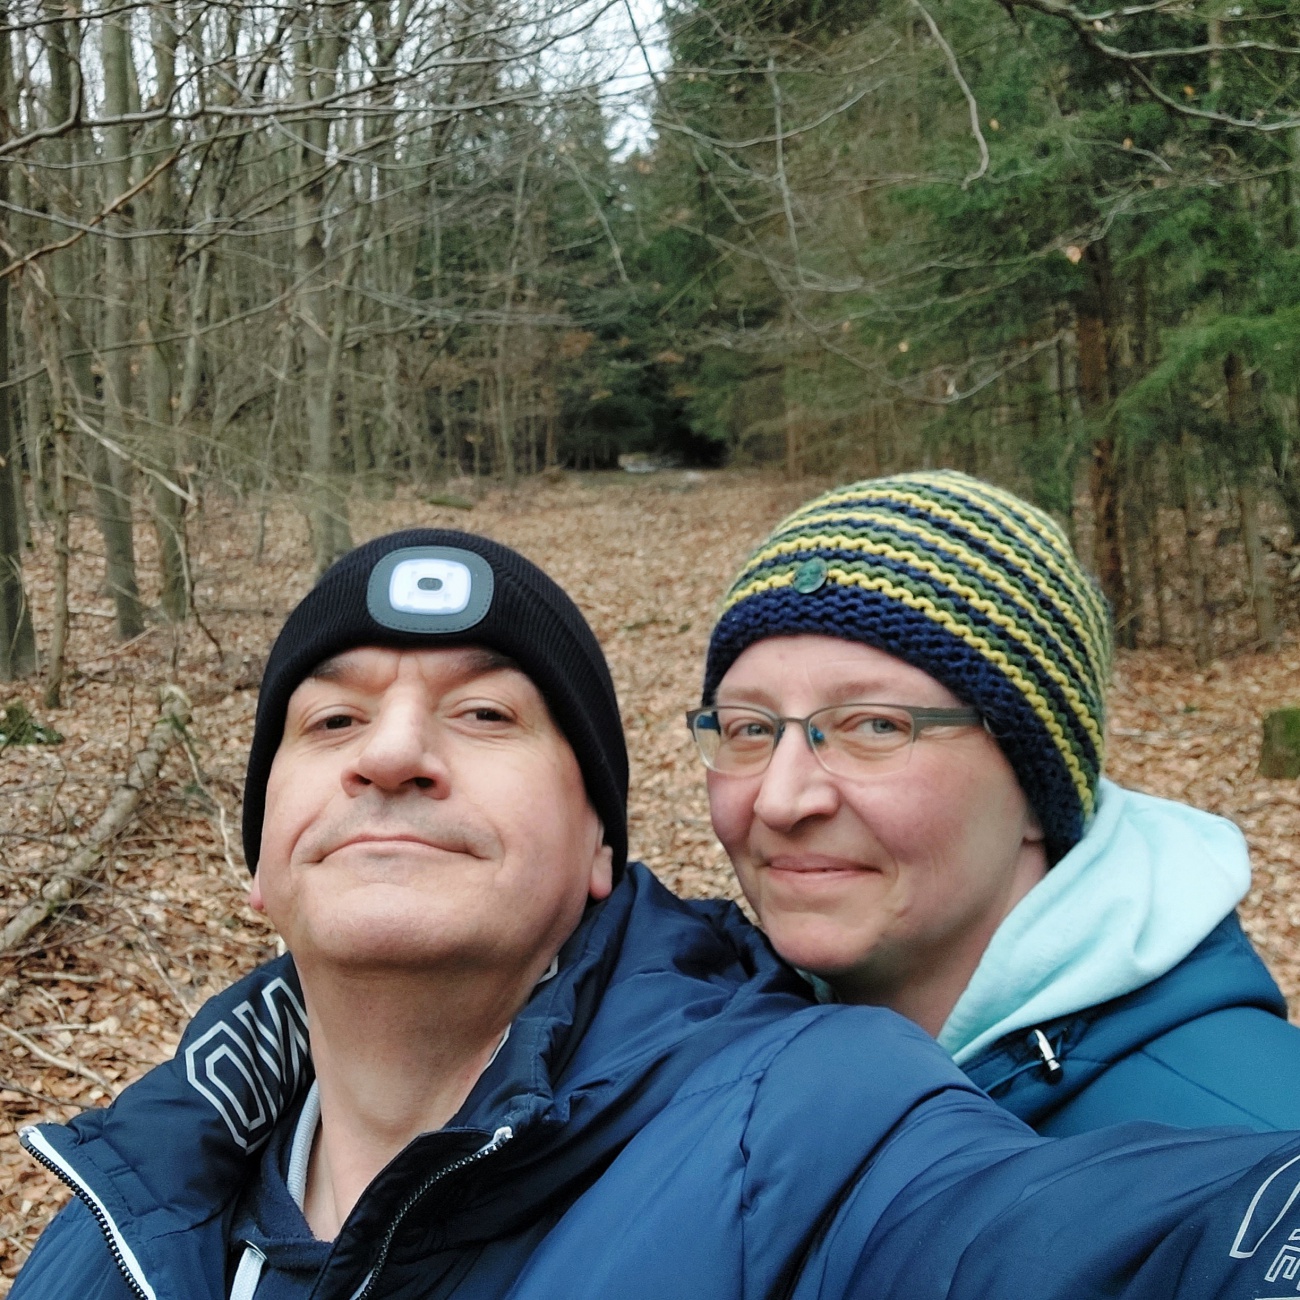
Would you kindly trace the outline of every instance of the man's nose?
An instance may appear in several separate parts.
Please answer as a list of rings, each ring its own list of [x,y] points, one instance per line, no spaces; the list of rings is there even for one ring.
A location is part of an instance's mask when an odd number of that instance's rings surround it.
[[[839,792],[832,775],[824,769],[814,753],[801,725],[787,723],[776,745],[762,780],[755,803],[755,814],[765,823],[777,830],[790,830],[808,817],[831,816],[839,806]]]
[[[426,790],[436,795],[445,794],[449,786],[449,773],[438,730],[429,710],[416,701],[399,700],[387,702],[367,725],[366,733],[344,780],[355,792],[371,786],[393,793],[409,788]]]

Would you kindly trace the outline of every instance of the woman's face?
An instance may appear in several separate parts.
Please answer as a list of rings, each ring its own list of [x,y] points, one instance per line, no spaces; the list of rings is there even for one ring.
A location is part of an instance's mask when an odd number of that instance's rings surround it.
[[[841,1000],[890,1006],[936,1034],[967,983],[998,924],[1046,871],[1042,833],[1014,774],[994,739],[978,725],[922,731],[914,743],[906,767],[881,774],[865,767],[853,776],[830,774],[819,764],[799,727],[786,729],[764,773],[741,777],[708,772],[712,822],[749,900],[776,949],[786,960],[829,981]],[[865,702],[956,708],[964,703],[925,672],[870,646],[826,636],[800,635],[758,641],[737,658],[718,686],[717,704],[755,704],[784,717],[802,717],[830,704]]]

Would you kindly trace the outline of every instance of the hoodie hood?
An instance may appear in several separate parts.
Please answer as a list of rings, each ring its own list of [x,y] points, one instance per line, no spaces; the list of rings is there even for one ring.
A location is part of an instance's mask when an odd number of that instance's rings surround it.
[[[938,1041],[962,1066],[1011,1033],[1052,1022],[1132,993],[1172,971],[1231,913],[1250,886],[1250,865],[1244,837],[1231,821],[1184,805],[1131,791],[1104,779],[1100,784],[1098,810],[1086,834],[1013,909],[998,928],[969,983],[940,1032]]]

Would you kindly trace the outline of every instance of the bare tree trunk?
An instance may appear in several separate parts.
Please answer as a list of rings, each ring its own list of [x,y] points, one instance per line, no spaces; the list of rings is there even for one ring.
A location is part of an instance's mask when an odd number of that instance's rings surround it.
[[[511,418],[507,391],[506,368],[506,354],[509,318],[513,308],[518,267],[519,245],[524,217],[524,199],[529,159],[526,154],[520,164],[515,190],[513,224],[506,277],[502,320],[498,332],[495,363],[500,469],[508,485],[513,483],[516,476],[515,432]]]
[[[1266,574],[1259,519],[1259,491],[1252,478],[1246,476],[1239,485],[1237,492],[1243,542],[1246,553],[1248,581],[1259,641],[1263,648],[1271,652],[1279,649],[1280,637],[1275,604],[1271,587]]]
[[[104,431],[121,447],[128,448],[133,441],[129,412],[131,403],[131,331],[128,304],[134,298],[130,246],[126,237],[130,221],[128,209],[120,208],[105,222],[110,236],[105,242],[105,278],[106,298],[103,333]],[[129,462],[111,452],[107,457],[107,484],[97,483],[108,554],[108,579],[116,610],[118,637],[124,641],[144,631],[143,611],[136,583],[132,517],[133,473]],[[106,112],[114,118],[130,112],[130,78],[125,20],[109,18],[101,26],[102,60]],[[126,126],[106,127],[106,188],[109,201],[131,189],[130,135]]]
[[[1146,534],[1149,547],[1156,621],[1156,644],[1163,647],[1169,643],[1170,637],[1168,618],[1168,577],[1164,562],[1160,516],[1161,500],[1156,461],[1153,457],[1145,466],[1145,471],[1140,476],[1142,499],[1141,509],[1146,521]]]
[[[1195,475],[1192,468],[1193,458],[1192,438],[1185,429],[1180,433],[1179,461],[1182,507],[1185,523],[1186,554],[1190,597],[1190,612],[1196,664],[1206,666],[1213,659],[1212,641],[1212,619],[1208,605],[1206,566],[1201,541],[1203,521]]]
[[[21,460],[13,429],[13,403],[8,385],[10,377],[9,279],[0,280],[0,680],[11,680],[31,674],[37,666],[33,627],[22,577],[22,534],[20,509],[22,494]],[[0,5],[0,104],[9,105],[12,95],[8,5]],[[9,168],[0,166],[0,206],[9,204]],[[9,124],[0,121],[0,136],[7,137]]]
[[[130,513],[130,482],[124,466],[96,440],[87,436],[84,445],[96,503],[96,519],[105,547],[107,584],[116,606],[118,635],[125,639],[144,628],[136,584]],[[56,403],[55,414],[62,412],[65,430],[72,425],[74,412],[93,426],[100,412],[90,365],[90,345],[94,332],[81,328],[73,313],[86,287],[78,263],[80,246],[53,254],[50,274],[61,349],[66,361],[56,364],[56,369],[67,369],[61,404]],[[75,96],[83,95],[79,77],[74,84],[74,63],[70,41],[78,32],[59,0],[44,0],[51,20],[46,29],[50,77],[49,106],[54,121],[70,120]],[[60,208],[69,213],[78,212],[75,191],[81,169],[76,168],[71,136],[60,136],[50,143],[56,168]]]
[[[1260,644],[1269,651],[1278,649],[1279,635],[1275,603],[1265,568],[1259,520],[1259,494],[1254,465],[1240,470],[1237,492],[1243,542],[1246,555],[1248,585]],[[1248,408],[1251,404],[1245,367],[1238,353],[1230,352],[1224,362],[1227,399],[1227,417],[1241,454],[1245,454],[1246,427],[1250,422]]]
[[[69,623],[69,528],[71,505],[67,467],[69,440],[62,400],[56,395],[54,422],[53,543],[54,556],[53,595],[54,602],[44,695],[44,702],[47,709],[60,707]]]
[[[1112,358],[1113,296],[1114,290],[1108,254],[1103,244],[1092,244],[1085,255],[1089,272],[1089,287],[1080,305],[1077,324],[1080,390],[1084,416],[1095,420],[1103,417],[1113,397]],[[1091,491],[1095,521],[1094,556],[1099,582],[1111,605],[1121,645],[1132,645],[1132,632],[1121,545],[1120,491],[1120,463],[1113,433],[1107,429],[1092,445]]]
[[[179,483],[179,451],[172,400],[172,364],[170,339],[174,326],[171,303],[175,240],[172,236],[156,236],[142,254],[147,276],[147,294],[150,337],[145,358],[146,405],[153,460],[166,478]],[[189,611],[189,587],[184,526],[186,501],[163,483],[155,480],[150,485],[153,520],[158,545],[161,582],[161,605],[164,616],[173,623],[183,621]],[[151,17],[158,100],[167,103],[175,89],[175,64],[178,30],[174,5],[154,5]],[[164,173],[154,182],[148,206],[153,230],[166,232],[176,224],[170,173]],[[144,157],[150,167],[163,159],[174,149],[175,137],[172,122],[166,118],[156,127],[155,150]]]
[[[316,570],[320,574],[351,547],[346,498],[336,470],[335,385],[331,376],[333,334],[329,318],[330,293],[325,276],[325,223],[330,117],[319,110],[300,125],[304,143],[299,151],[301,173],[296,200],[295,259],[299,290],[297,307],[306,383],[305,404],[308,427],[308,468],[309,514],[313,531]],[[328,98],[334,89],[343,42],[335,24],[341,16],[339,9],[323,7],[295,19],[295,97],[301,104]]]
[[[1144,544],[1148,539],[1141,495],[1140,474],[1130,462],[1126,467],[1122,485],[1122,512],[1124,524],[1122,535],[1122,549],[1125,560],[1125,583],[1128,602],[1127,637],[1121,640],[1131,649],[1139,644],[1144,630],[1145,590],[1143,563]],[[1127,463],[1132,457],[1125,457]]]

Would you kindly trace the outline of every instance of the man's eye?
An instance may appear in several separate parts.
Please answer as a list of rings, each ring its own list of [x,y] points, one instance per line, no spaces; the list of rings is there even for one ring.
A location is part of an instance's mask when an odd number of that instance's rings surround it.
[[[325,729],[332,730],[337,730],[344,729],[352,725],[354,720],[351,716],[339,714],[330,716],[325,719],[322,724]]]
[[[509,716],[501,710],[488,706],[477,706],[471,710],[470,714],[475,721],[487,723],[498,723],[510,721]]]

